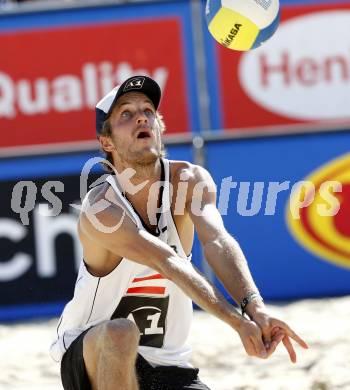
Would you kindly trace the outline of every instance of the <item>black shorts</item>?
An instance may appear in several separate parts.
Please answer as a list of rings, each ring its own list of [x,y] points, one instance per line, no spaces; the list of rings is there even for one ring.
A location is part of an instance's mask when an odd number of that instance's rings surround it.
[[[198,375],[199,370],[195,368],[183,368],[175,366],[169,366],[153,367],[138,353],[136,364],[136,369],[140,390],[209,390],[209,388],[199,380]],[[61,364],[61,377],[63,386],[65,390],[91,390],[91,386],[88,377],[83,358],[83,340],[84,336],[87,331],[85,331],[73,342],[64,355]]]

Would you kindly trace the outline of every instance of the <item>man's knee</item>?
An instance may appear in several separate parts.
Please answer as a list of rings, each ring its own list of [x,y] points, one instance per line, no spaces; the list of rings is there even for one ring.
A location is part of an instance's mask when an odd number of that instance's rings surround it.
[[[105,368],[113,365],[114,368],[119,367],[122,372],[129,372],[129,369],[134,366],[137,353],[137,349],[139,341],[139,331],[136,325],[132,322],[126,319],[117,319],[107,321],[90,329],[84,336],[83,345],[83,356],[89,379],[93,389],[98,389],[100,371],[104,372]]]
[[[111,345],[116,347],[123,352],[132,351],[136,350],[139,342],[140,333],[136,325],[132,321],[125,319],[117,319],[106,322],[102,325],[102,329],[101,333],[104,345]]]
[[[114,351],[113,352],[116,359],[119,354],[125,357],[129,355],[133,355],[136,353],[139,341],[139,331],[136,325],[132,322],[126,319],[114,319],[106,322],[89,331],[84,338],[84,350],[99,353]]]

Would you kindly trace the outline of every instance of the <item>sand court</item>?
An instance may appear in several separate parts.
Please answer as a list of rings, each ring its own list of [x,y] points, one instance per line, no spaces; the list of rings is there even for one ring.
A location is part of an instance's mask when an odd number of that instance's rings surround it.
[[[214,390],[350,390],[350,296],[340,298],[304,300],[286,304],[268,305],[269,309],[287,322],[300,335],[308,342],[310,349],[305,351],[296,345],[298,361],[295,365],[291,363],[282,344],[269,360],[259,360],[246,355],[238,336],[230,327],[204,312],[195,312],[194,320],[190,341],[193,347],[193,364],[200,367],[201,379]],[[0,349],[1,353],[0,368],[0,390],[62,390],[59,375],[59,365],[52,360],[47,352],[57,324],[57,318],[47,320],[41,320],[12,324],[0,324]]]

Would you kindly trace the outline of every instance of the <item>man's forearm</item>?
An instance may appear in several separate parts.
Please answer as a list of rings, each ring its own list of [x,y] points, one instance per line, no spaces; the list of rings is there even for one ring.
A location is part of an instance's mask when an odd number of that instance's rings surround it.
[[[207,279],[203,276],[188,262],[173,256],[164,261],[161,271],[163,275],[174,282],[179,287],[200,307],[228,324],[232,327],[237,330],[244,319],[237,311]]]
[[[259,292],[251,274],[245,257],[239,245],[235,239],[227,233],[222,235],[213,241],[204,245],[204,252],[208,262],[233,299],[239,304],[248,293],[254,291]],[[247,306],[248,311],[257,305],[263,307],[263,304],[261,300],[257,300]]]

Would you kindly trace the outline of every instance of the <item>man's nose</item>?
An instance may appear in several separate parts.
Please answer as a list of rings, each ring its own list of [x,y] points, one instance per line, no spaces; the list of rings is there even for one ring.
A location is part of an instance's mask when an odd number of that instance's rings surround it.
[[[142,111],[138,113],[137,120],[137,124],[149,123],[148,122],[148,118],[144,112]]]

